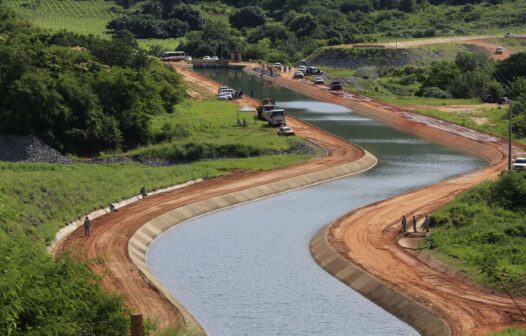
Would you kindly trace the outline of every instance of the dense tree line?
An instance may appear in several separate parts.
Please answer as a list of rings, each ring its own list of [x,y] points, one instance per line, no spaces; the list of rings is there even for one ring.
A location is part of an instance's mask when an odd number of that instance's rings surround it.
[[[172,106],[182,100],[184,91],[181,81],[175,73],[149,57],[140,49],[132,36],[124,31],[115,34],[110,41],[94,37],[86,37],[64,32],[52,34],[39,31],[20,23],[3,9],[0,25],[0,35],[5,39],[0,46],[0,133],[31,134],[38,136],[49,144],[64,152],[85,155],[92,155],[104,150],[128,149],[150,142],[149,119],[153,115],[172,111]]]
[[[493,12],[492,7],[500,5],[501,0],[292,0],[224,0],[220,2],[201,0],[182,1],[178,0],[118,0],[119,4],[128,9],[128,15],[110,22],[108,26],[112,30],[126,29],[134,33],[137,37],[173,37],[186,36],[193,40],[183,46],[184,50],[194,56],[200,56],[225,53],[224,46],[228,44],[231,48],[245,50],[248,58],[258,58],[264,54],[268,60],[278,59],[285,62],[306,57],[314,50],[322,46],[361,42],[372,42],[378,36],[403,37],[430,37],[440,35],[466,34],[469,29],[480,29],[510,27],[522,24],[526,18],[520,11]],[[224,35],[228,42],[220,45],[209,45],[210,38],[204,33],[208,21],[218,20],[223,25],[226,20],[213,18],[217,15],[226,16],[229,24]],[[205,37],[201,43],[196,43],[200,37]],[[262,44],[258,43],[263,39],[268,39]],[[262,50],[263,45],[269,49]]]

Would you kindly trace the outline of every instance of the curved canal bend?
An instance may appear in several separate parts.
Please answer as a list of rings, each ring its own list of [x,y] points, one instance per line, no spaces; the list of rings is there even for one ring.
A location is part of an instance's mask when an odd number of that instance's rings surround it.
[[[256,98],[273,97],[291,114],[364,147],[380,159],[378,165],[366,173],[283,194],[221,211],[186,222],[171,229],[154,241],[148,252],[147,263],[153,273],[197,319],[211,336],[218,335],[410,335],[418,333],[408,325],[386,312],[328,274],[315,263],[309,252],[309,241],[318,230],[346,212],[406,191],[436,182],[483,167],[485,163],[480,160],[409,135],[370,119],[353,114],[351,110],[337,105],[319,102],[292,91],[281,88],[237,70],[202,70],[201,73],[235,88],[242,88],[247,94],[252,90]]]

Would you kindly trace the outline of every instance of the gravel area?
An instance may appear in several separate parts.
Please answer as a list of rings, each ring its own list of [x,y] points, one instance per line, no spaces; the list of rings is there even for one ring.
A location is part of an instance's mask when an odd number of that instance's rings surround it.
[[[69,164],[73,161],[64,156],[54,149],[50,147],[34,136],[0,135],[0,161],[17,162],[31,162],[54,163]]]

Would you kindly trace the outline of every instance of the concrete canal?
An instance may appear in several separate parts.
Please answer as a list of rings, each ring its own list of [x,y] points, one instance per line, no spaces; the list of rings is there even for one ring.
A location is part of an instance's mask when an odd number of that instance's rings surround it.
[[[351,210],[405,191],[427,185],[483,167],[485,163],[480,160],[409,135],[370,119],[354,114],[351,110],[337,105],[319,102],[292,91],[278,87],[238,70],[204,69],[199,72],[235,88],[242,88],[245,93],[253,92],[256,98],[273,97],[291,114],[364,147],[379,159],[379,165],[366,173],[283,194],[210,214],[174,227],[154,241],[148,252],[147,262],[153,273],[196,318],[210,335],[417,335],[415,330],[361,296],[322,270],[313,260],[309,251],[309,241],[318,230],[336,218]]]

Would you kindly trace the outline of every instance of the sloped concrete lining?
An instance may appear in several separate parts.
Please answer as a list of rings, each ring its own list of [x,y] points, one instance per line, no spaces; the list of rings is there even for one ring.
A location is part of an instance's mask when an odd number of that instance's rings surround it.
[[[168,212],[144,224],[128,241],[128,254],[130,258],[152,285],[160,292],[181,312],[186,326],[203,334],[206,333],[196,320],[156,278],[150,271],[146,263],[147,251],[153,240],[170,228],[187,220],[219,210],[301,188],[325,182],[366,171],[377,164],[377,158],[365,151],[364,155],[358,160],[322,170],[301,175],[227,194],[208,199],[181,207]]]
[[[434,336],[450,335],[451,332],[446,322],[437,316],[440,316],[433,311],[431,307],[427,308],[413,301],[405,295],[398,292],[386,283],[381,281],[369,273],[353,264],[352,262],[334,251],[328,242],[327,235],[330,225],[328,225],[316,234],[311,241],[310,248],[311,254],[317,263],[330,274],[358,292],[390,313],[414,327],[419,332],[423,335]]]
[[[63,227],[56,233],[55,238],[52,243],[48,247],[48,252],[52,254],[56,254],[56,248],[59,242],[63,239],[68,236],[79,227],[83,224],[85,216],[87,216],[92,220],[110,213],[109,207],[99,209],[95,210],[78,219],[68,224]],[[167,192],[188,186],[202,181],[204,179],[200,178],[195,180],[191,180],[184,183],[163,188],[148,192],[149,195],[153,195],[161,193]],[[115,208],[118,209],[132,203],[139,201],[142,197],[136,194],[135,196],[122,200],[118,202],[114,203]]]

